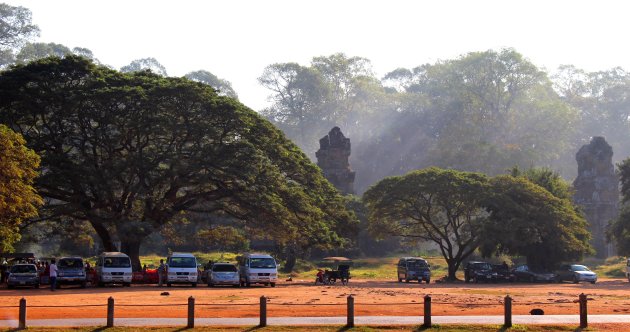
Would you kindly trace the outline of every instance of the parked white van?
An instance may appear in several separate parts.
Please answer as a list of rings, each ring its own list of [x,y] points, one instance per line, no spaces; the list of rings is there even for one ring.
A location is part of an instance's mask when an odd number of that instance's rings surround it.
[[[175,252],[167,257],[167,286],[169,287],[174,283],[190,283],[192,287],[196,287],[198,280],[198,267],[196,259],[194,255],[190,253],[177,253]]]
[[[117,283],[129,287],[132,281],[132,270],[131,261],[128,255],[120,252],[104,252],[98,256],[95,269],[97,274],[97,285],[102,286],[105,284],[112,284]]]
[[[275,259],[269,255],[265,254],[248,253],[241,256],[237,257],[239,268],[239,277],[241,286],[246,286],[248,287],[255,283],[267,285],[271,285],[271,287],[275,287],[278,278],[277,265]]]

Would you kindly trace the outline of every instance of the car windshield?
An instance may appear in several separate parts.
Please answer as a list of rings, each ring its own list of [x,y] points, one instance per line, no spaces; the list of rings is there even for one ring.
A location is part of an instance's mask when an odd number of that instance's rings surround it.
[[[237,272],[237,267],[231,264],[216,264],[212,266],[212,271],[217,272]]]
[[[272,258],[251,258],[250,261],[250,268],[274,268],[276,267],[275,260]]]
[[[407,267],[410,269],[415,269],[426,268],[428,265],[426,261],[422,260],[408,260],[407,263]]]
[[[582,265],[572,265],[571,268],[572,271],[591,271],[588,268]]]
[[[36,269],[34,265],[16,265],[11,268],[10,273],[36,273]]]
[[[124,268],[131,267],[130,259],[127,257],[106,257],[104,261],[104,267],[119,268]]]
[[[472,267],[476,270],[489,270],[491,269],[491,265],[488,263],[474,263]]]
[[[169,267],[178,268],[195,268],[197,267],[196,260],[194,257],[171,257],[168,263]]]
[[[74,268],[78,269],[83,267],[83,264],[82,259],[74,258],[67,258],[65,259],[61,259],[59,262],[58,267],[61,268]]]

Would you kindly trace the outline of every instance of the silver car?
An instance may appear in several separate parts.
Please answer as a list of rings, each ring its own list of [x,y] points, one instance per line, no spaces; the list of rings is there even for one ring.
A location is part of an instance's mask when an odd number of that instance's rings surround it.
[[[214,263],[211,269],[208,274],[208,286],[211,287],[215,285],[231,285],[237,288],[240,284],[238,268],[234,264],[226,263]]]
[[[556,281],[561,282],[567,280],[576,283],[583,281],[589,282],[593,284],[597,282],[597,275],[585,266],[576,264],[567,265],[562,265],[556,273]]]
[[[40,283],[39,276],[36,266],[33,264],[18,264],[11,267],[9,271],[9,275],[7,283],[9,289],[16,287],[22,287],[26,286],[30,287],[39,288]]]

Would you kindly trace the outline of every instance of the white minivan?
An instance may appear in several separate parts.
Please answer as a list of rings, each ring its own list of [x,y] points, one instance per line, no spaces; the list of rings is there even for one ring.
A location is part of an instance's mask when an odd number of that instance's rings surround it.
[[[121,284],[128,287],[131,285],[133,275],[130,257],[122,252],[103,252],[98,256],[95,269],[96,269],[98,287],[107,284]]]
[[[198,267],[196,259],[194,255],[190,253],[179,253],[175,252],[168,256],[166,264],[167,266],[167,278],[166,283],[169,288],[174,283],[190,283],[192,287],[196,287],[198,280]]]
[[[248,253],[241,256],[237,257],[239,268],[239,273],[240,285],[248,287],[255,283],[267,285],[271,285],[271,287],[275,287],[277,281],[278,275],[277,269],[278,267],[275,260],[272,256],[266,254]]]

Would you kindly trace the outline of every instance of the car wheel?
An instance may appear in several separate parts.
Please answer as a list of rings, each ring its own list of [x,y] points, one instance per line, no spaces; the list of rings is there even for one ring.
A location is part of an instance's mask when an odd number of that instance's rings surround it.
[[[405,279],[405,282],[408,283],[410,282],[410,279]]]
[[[401,283],[402,281],[402,279],[400,278],[398,278],[398,282]],[[630,282],[630,279],[629,280]]]
[[[12,289],[15,287],[13,285],[9,285],[8,284],[7,289]]]
[[[532,283],[534,283],[536,280],[534,276],[530,276],[529,278],[529,282]]]
[[[473,282],[475,283],[479,283],[479,280],[477,276],[476,276],[474,277],[473,278]]]
[[[596,281],[592,281],[589,283],[594,284],[596,283]]]
[[[251,287],[251,283],[250,282],[246,282],[245,285],[247,287]]]
[[[167,287],[171,287],[173,285],[171,283],[167,283]]]
[[[100,281],[97,283],[98,288],[99,287],[104,287],[104,283]]]
[[[429,284],[430,283],[430,279],[426,279],[426,284]]]
[[[276,285],[277,284],[273,282],[271,283],[270,284],[271,287],[275,287]]]
[[[577,276],[574,276],[573,279],[573,283],[577,283],[575,284],[579,283],[579,280]]]
[[[192,287],[196,287],[197,285],[197,283],[192,283]]]
[[[81,284],[81,288],[86,288],[87,287],[87,283],[86,282],[82,282]]]
[[[35,284],[34,288],[39,289],[40,288],[40,284],[38,283],[36,284]]]

